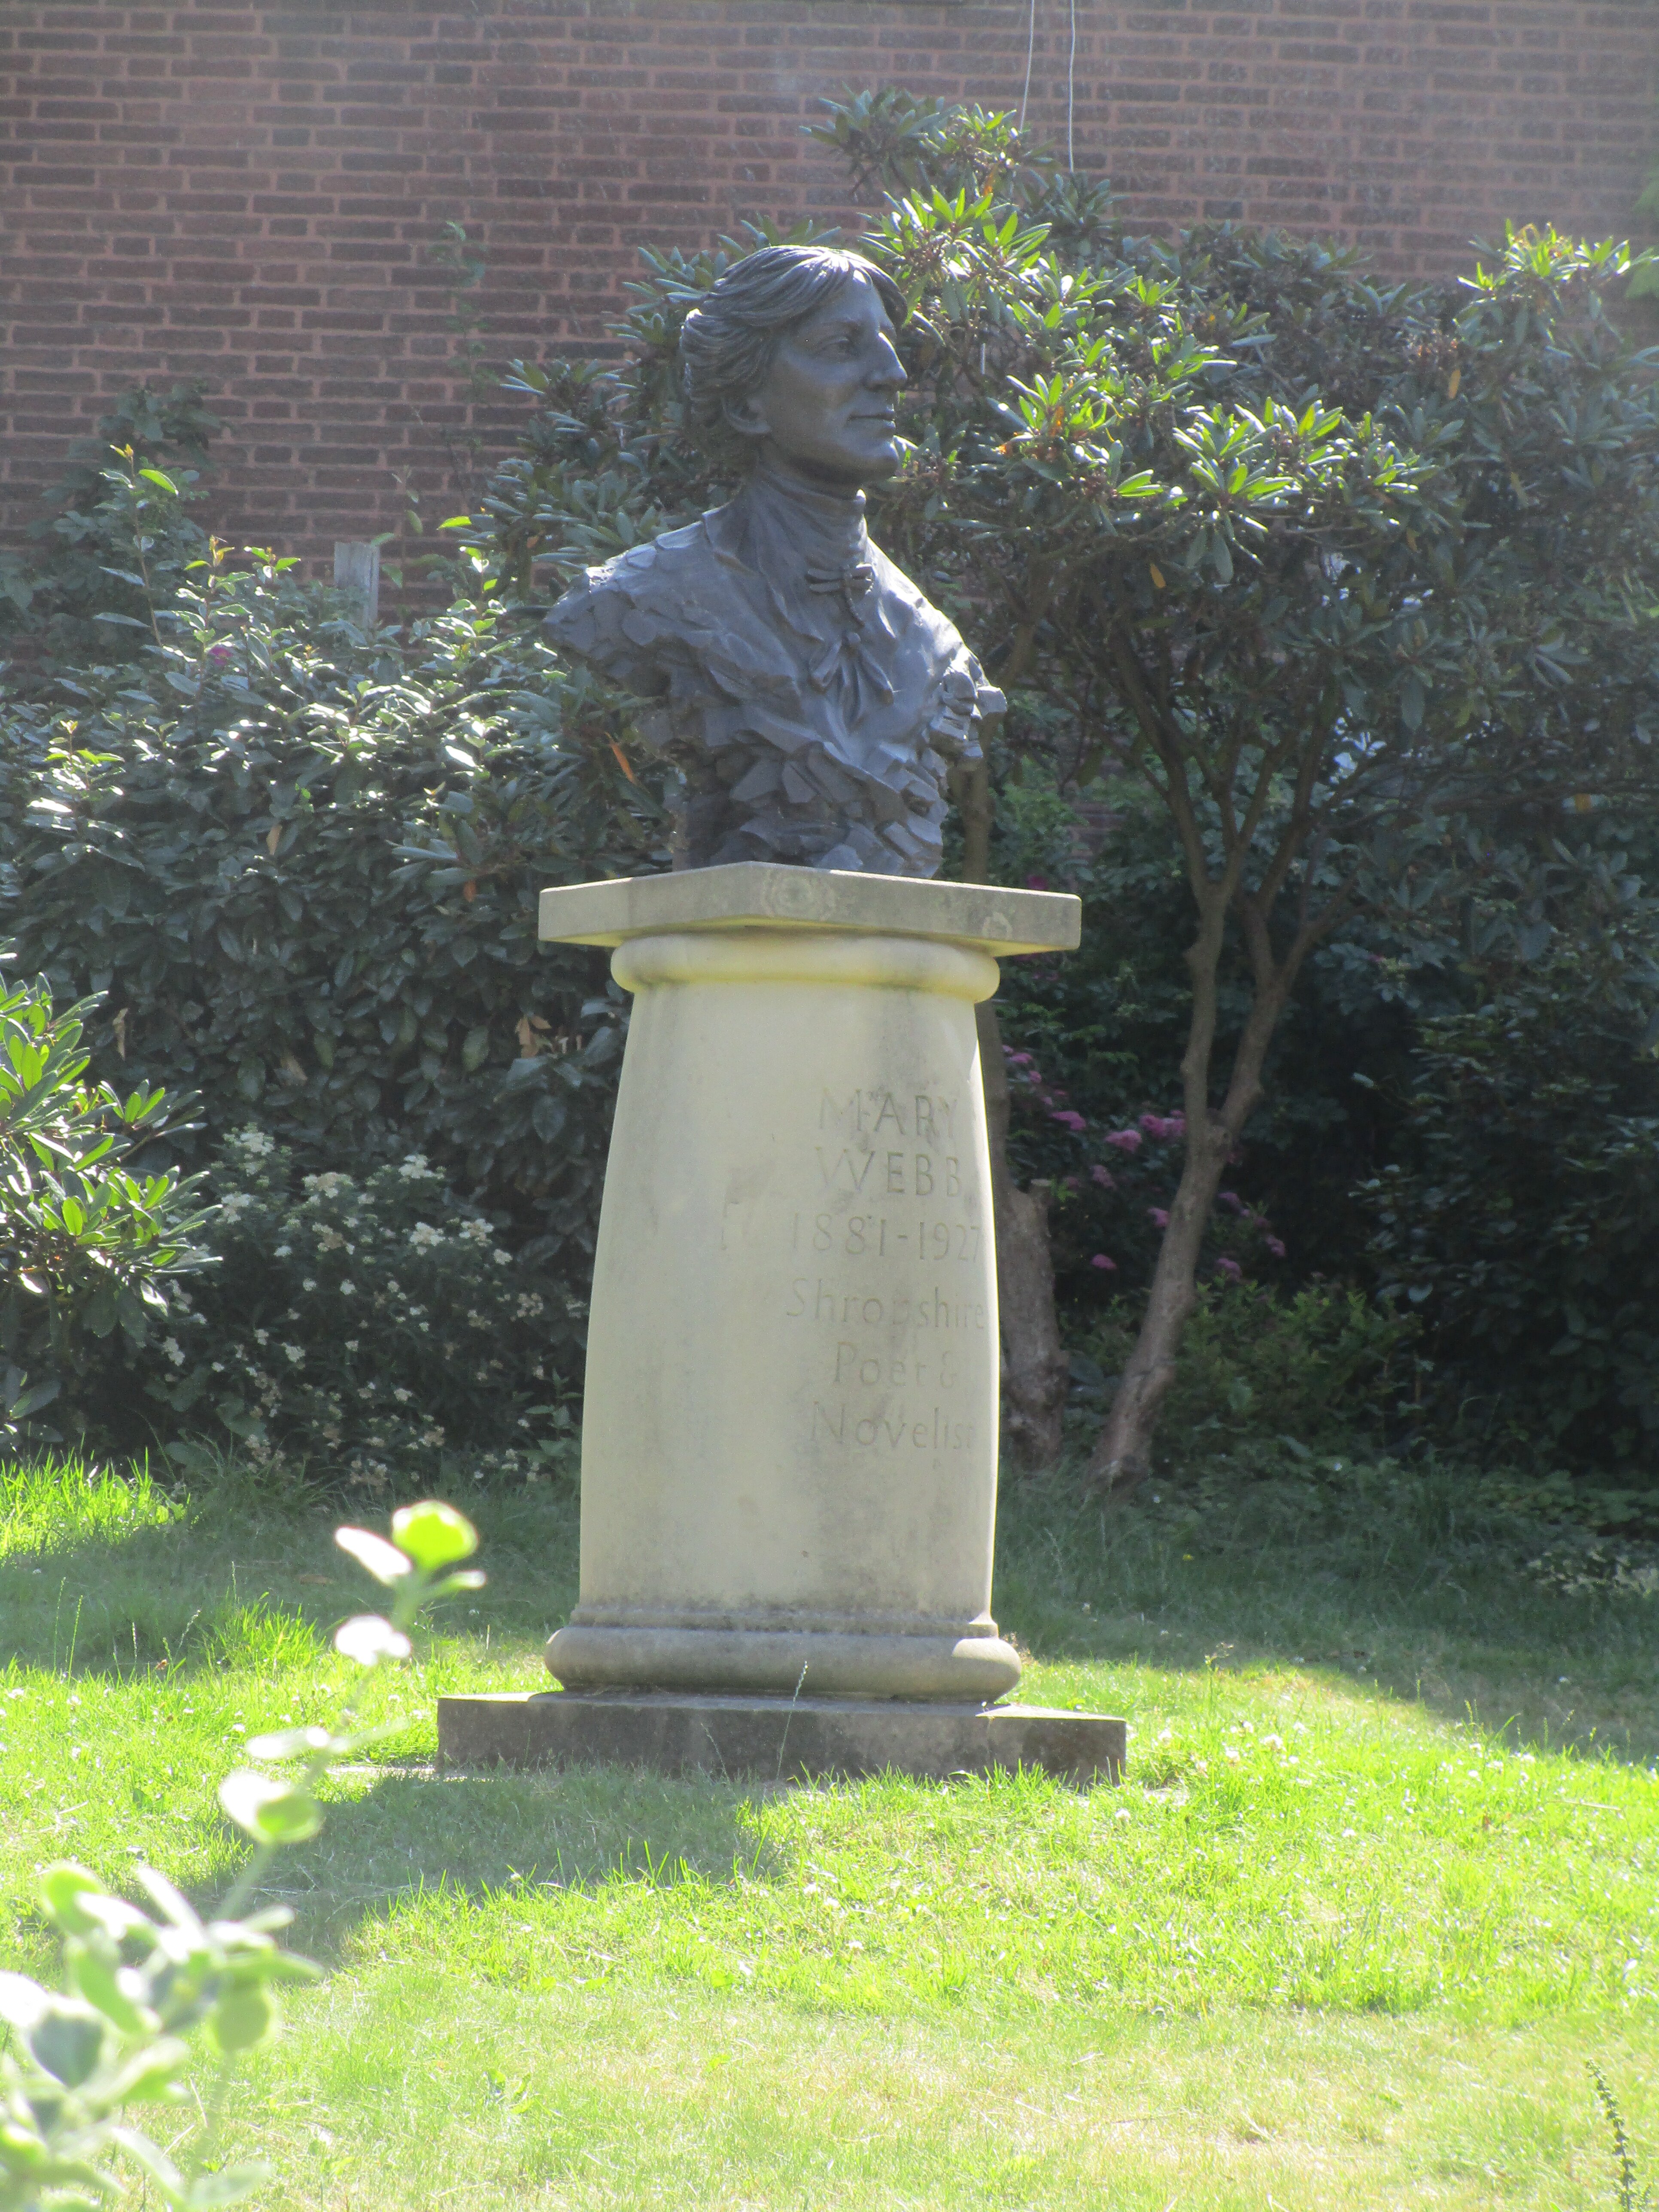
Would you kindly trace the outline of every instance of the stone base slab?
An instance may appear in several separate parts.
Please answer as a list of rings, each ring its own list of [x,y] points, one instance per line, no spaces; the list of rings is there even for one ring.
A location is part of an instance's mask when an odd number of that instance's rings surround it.
[[[562,1764],[615,1764],[670,1773],[706,1773],[763,1780],[868,1776],[890,1771],[923,1778],[1030,1768],[1078,1784],[1121,1781],[1126,1758],[1126,1723],[1098,1714],[1033,1707],[613,1691],[588,1693],[563,1692],[440,1697],[437,1706],[440,1763],[529,1768]]]

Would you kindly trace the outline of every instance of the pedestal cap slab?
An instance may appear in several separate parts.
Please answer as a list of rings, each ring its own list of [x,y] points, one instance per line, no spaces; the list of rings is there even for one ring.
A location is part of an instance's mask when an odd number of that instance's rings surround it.
[[[543,940],[614,947],[634,937],[666,931],[755,929],[851,932],[932,939],[1000,957],[1073,950],[1080,941],[1081,902],[1075,896],[1001,887],[743,862],[665,874],[546,889],[539,896],[539,935]]]

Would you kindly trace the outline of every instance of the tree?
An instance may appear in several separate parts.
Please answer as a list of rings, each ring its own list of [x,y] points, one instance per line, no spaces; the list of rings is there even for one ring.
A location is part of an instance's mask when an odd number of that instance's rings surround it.
[[[1011,734],[1044,749],[1072,792],[1131,775],[1154,791],[1178,833],[1193,908],[1190,1021],[1182,1065],[1186,1152],[1140,1333],[1091,1465],[1098,1485],[1128,1489],[1144,1474],[1218,1188],[1262,1091],[1266,1054],[1309,955],[1364,897],[1413,902],[1432,888],[1441,813],[1527,794],[1534,807],[1650,779],[1659,598],[1659,418],[1649,362],[1625,344],[1609,311],[1633,264],[1627,249],[1518,233],[1465,289],[1376,284],[1350,253],[1210,226],[1170,241],[1127,235],[1101,188],[1062,173],[1004,117],[887,92],[837,105],[821,132],[883,196],[864,246],[904,288],[910,465],[879,497],[881,539],[957,618],[1013,702]],[[594,561],[697,511],[719,480],[684,435],[672,374],[678,320],[740,244],[694,259],[653,256],[620,370],[520,369],[519,381],[549,401],[532,454],[499,479],[488,507],[509,569],[525,585],[535,555]],[[1217,976],[1230,938],[1243,947],[1251,995],[1228,1066],[1220,1066]],[[982,778],[960,793],[967,872],[982,870],[993,794]]]
[[[1203,1229],[1261,1090],[1267,1051],[1309,954],[1364,897],[1411,903],[1432,895],[1446,809],[1554,808],[1580,792],[1650,787],[1659,722],[1659,421],[1649,358],[1627,345],[1610,314],[1632,264],[1629,250],[1519,232],[1463,289],[1376,285],[1351,255],[1219,228],[1188,231],[1173,244],[1127,237],[1076,185],[1021,155],[1004,118],[883,116],[872,103],[832,125],[890,185],[872,246],[912,299],[914,465],[896,495],[910,559],[960,579],[999,681],[1038,690],[1081,789],[1103,768],[1143,777],[1167,806],[1182,844],[1196,926],[1187,955],[1193,998],[1183,1068],[1187,1152],[1139,1334],[1091,1465],[1103,1487],[1139,1480],[1188,1313]],[[1218,972],[1230,932],[1248,957],[1252,996],[1228,1066],[1218,1066]]]

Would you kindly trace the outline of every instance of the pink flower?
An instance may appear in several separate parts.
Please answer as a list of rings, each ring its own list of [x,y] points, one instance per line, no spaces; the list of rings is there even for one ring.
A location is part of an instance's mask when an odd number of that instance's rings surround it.
[[[1011,1067],[1029,1067],[1034,1065],[1033,1054],[1023,1052],[1018,1053],[1010,1052],[1006,1054],[1006,1064]]]
[[[1049,888],[1047,878],[1035,874],[1027,877],[1027,888],[1040,891],[1045,891]]]
[[[1282,1259],[1285,1257],[1285,1245],[1277,1236],[1268,1236],[1265,1240],[1267,1251],[1276,1258]]]
[[[1107,1133],[1103,1140],[1106,1144],[1132,1155],[1139,1150],[1143,1140],[1140,1131],[1131,1128]]]
[[[1073,1133],[1082,1134],[1087,1126],[1085,1117],[1072,1109],[1050,1113],[1049,1119],[1070,1129]]]
[[[1149,1134],[1158,1140],[1166,1140],[1184,1135],[1186,1126],[1184,1115],[1179,1114],[1166,1117],[1149,1114],[1140,1116],[1140,1127]]]
[[[233,658],[232,648],[222,644],[210,648],[206,656],[208,659],[216,665],[222,665]]]
[[[1244,1212],[1243,1202],[1237,1193],[1230,1190],[1222,1190],[1218,1194],[1218,1203],[1227,1206],[1237,1213]]]
[[[1090,1266],[1096,1269],[1107,1272],[1116,1272],[1116,1263],[1112,1258],[1103,1253],[1097,1253],[1091,1256]]]
[[[1081,1190],[1081,1178],[1076,1175],[1068,1175],[1064,1179],[1065,1186],[1073,1191]]]
[[[1147,1212],[1155,1226],[1161,1230],[1167,1228],[1170,1217],[1167,1209],[1157,1207],[1150,1207]]]
[[[1097,1164],[1091,1167],[1090,1174],[1091,1182],[1100,1188],[1109,1189],[1115,1188],[1114,1178],[1103,1165]]]
[[[1217,1261],[1217,1270],[1227,1282],[1237,1282],[1243,1279],[1243,1269],[1237,1261],[1230,1257],[1223,1256]]]

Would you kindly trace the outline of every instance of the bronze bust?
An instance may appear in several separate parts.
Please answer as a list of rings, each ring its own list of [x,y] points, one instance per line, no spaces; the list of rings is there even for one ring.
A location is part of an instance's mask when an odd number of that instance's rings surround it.
[[[679,352],[690,418],[703,429],[733,433],[750,448],[750,474],[737,497],[695,522],[586,572],[547,618],[556,644],[652,704],[641,728],[684,780],[676,864],[694,866],[750,860],[927,878],[939,866],[947,766],[979,757],[978,725],[1006,705],[953,626],[868,539],[862,486],[898,469],[894,400],[907,380],[893,341],[908,308],[896,285],[860,254],[817,247],[777,246],[750,254],[720,279],[685,322]]]

